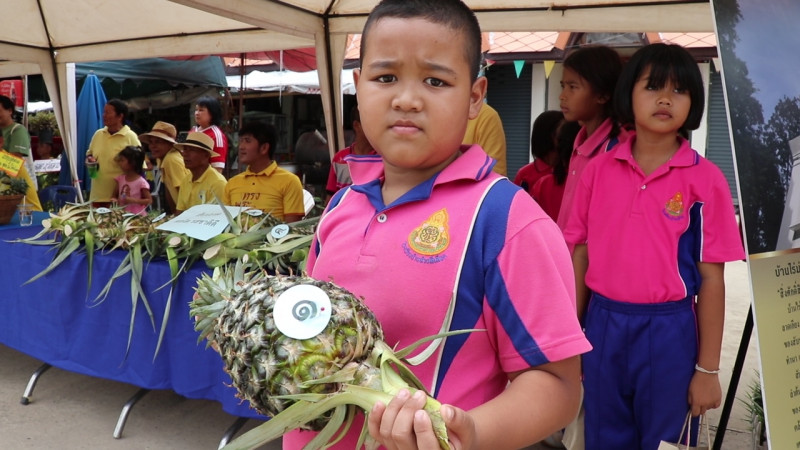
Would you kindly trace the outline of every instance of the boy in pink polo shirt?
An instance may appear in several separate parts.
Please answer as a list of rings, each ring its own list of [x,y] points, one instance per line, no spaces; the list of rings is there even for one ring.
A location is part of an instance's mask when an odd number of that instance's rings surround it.
[[[524,191],[492,171],[493,161],[479,146],[460,146],[468,119],[477,115],[486,90],[486,78],[477,78],[480,61],[480,29],[474,14],[460,0],[384,0],[371,12],[362,34],[361,67],[354,75],[364,133],[384,162],[379,176],[337,191],[321,218],[307,267],[312,277],[333,281],[365,299],[383,326],[387,344],[403,346],[441,331],[473,328],[486,330],[452,337],[428,348],[433,356],[412,369],[433,396],[444,404],[442,414],[455,448],[518,448],[533,444],[568,423],[577,413],[579,394],[579,354],[590,349],[574,314],[573,280],[568,253],[558,228]],[[411,395],[404,389],[388,405],[378,404],[369,414],[369,434],[387,448],[439,448],[428,416],[421,409],[425,401],[424,393]],[[298,448],[316,436],[311,432],[293,432],[284,436],[284,448]],[[353,450],[358,437],[359,421],[335,448]],[[449,309],[453,319],[444,323]]]
[[[720,404],[721,390],[718,377],[725,304],[724,262],[743,259],[744,254],[728,185],[720,169],[693,151],[684,136],[700,125],[704,103],[703,82],[695,60],[682,48],[676,45],[654,44],[638,50],[624,68],[615,93],[614,104],[620,121],[634,125],[637,133],[610,152],[599,155],[588,163],[576,189],[572,213],[564,234],[567,242],[575,245],[573,258],[576,274],[579,316],[585,314],[586,334],[594,348],[583,357],[586,449],[656,449],[662,440],[677,442],[688,411],[695,417]]]

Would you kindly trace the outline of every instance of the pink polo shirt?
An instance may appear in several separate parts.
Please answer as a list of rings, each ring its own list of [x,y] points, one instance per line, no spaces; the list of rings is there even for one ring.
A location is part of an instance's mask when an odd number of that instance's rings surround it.
[[[569,168],[557,222],[562,231],[566,227],[573,201],[573,195],[581,175],[589,161],[596,156],[610,150],[619,142],[626,141],[629,132],[621,128],[619,135],[611,139],[609,135],[613,127],[613,122],[609,117],[591,135],[587,137],[586,127],[582,127],[576,137],[574,148],[570,159]]]
[[[696,262],[721,263],[745,258],[728,184],[723,174],[714,164],[702,157],[683,139],[679,149],[669,162],[645,176],[632,156],[631,147],[635,141],[635,135],[608,153],[598,156],[588,164],[575,191],[573,210],[564,233],[567,242],[573,244],[587,244],[589,263],[585,282],[591,290],[614,300],[636,303],[656,303],[679,300],[697,294],[701,281]]]
[[[559,229],[523,190],[491,171],[493,161],[477,145],[463,148],[464,153],[440,173],[416,187],[388,206],[383,204],[380,179],[346,188],[335,195],[320,221],[307,266],[313,278],[331,280],[364,298],[383,326],[387,344],[401,348],[440,331],[448,308],[453,304],[453,318],[446,330],[477,328],[484,331],[448,338],[432,357],[412,370],[439,400],[468,410],[497,396],[508,386],[507,374],[583,353],[590,349],[575,317],[574,280],[570,259]],[[284,448],[299,448],[315,434],[297,431],[284,436]],[[335,449],[354,449],[361,421]]]

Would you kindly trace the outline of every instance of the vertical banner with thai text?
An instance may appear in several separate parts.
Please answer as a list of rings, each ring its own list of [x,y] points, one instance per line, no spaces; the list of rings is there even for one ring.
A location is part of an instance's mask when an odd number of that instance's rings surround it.
[[[759,343],[764,404],[770,448],[779,449],[800,448],[800,75],[800,58],[796,58],[798,42],[797,25],[800,21],[800,2],[793,0],[712,0],[737,171],[740,199],[740,208],[747,248],[752,288],[755,325]]]

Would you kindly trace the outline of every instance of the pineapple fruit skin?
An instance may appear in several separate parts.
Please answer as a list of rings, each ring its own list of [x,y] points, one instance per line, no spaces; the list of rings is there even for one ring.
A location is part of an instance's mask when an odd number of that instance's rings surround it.
[[[346,367],[353,369],[361,385],[379,384],[378,369],[369,364],[368,359],[376,342],[383,340],[383,333],[374,315],[362,302],[347,291],[333,284],[302,276],[269,276],[262,273],[250,281],[233,280],[233,272],[229,271],[222,275],[230,278],[221,283],[208,278],[199,281],[192,307],[192,315],[203,316],[203,306],[216,305],[218,313],[212,321],[199,321],[201,334],[222,356],[226,372],[230,375],[239,397],[250,402],[251,406],[266,416],[273,417],[296,402],[279,396],[309,393],[328,394],[340,391],[340,383],[306,384],[308,382],[333,375]],[[330,299],[332,308],[330,321],[322,332],[312,338],[300,340],[286,336],[277,329],[273,316],[274,303],[283,291],[301,284],[312,285],[322,289]],[[327,421],[327,416],[310,422],[302,428],[318,431],[322,429]],[[225,297],[218,288],[220,284],[235,288],[232,295]]]

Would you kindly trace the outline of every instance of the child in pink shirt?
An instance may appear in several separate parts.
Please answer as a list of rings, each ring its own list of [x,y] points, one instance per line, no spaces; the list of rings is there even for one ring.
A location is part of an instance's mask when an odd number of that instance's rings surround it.
[[[115,160],[124,173],[114,178],[116,185],[115,191],[118,195],[110,200],[125,207],[126,211],[134,214],[145,215],[146,209],[152,202],[152,198],[149,184],[143,175],[144,153],[141,147],[131,146],[127,146],[116,155]]]
[[[725,304],[724,262],[743,259],[744,255],[728,183],[719,168],[693,151],[684,136],[699,126],[705,103],[702,77],[693,57],[678,45],[652,44],[637,51],[622,72],[613,102],[620,122],[635,125],[635,133],[625,142],[589,162],[575,190],[574,205],[564,234],[567,242],[575,245],[573,256],[577,284],[578,314],[585,317],[586,336],[595,348],[583,356],[586,449],[656,449],[662,440],[677,443],[687,412],[696,417],[721,404],[721,390],[718,377]]]
[[[555,221],[558,217],[562,202],[573,143],[581,127],[579,123],[575,122],[562,121],[557,127],[555,140],[558,158],[553,167],[553,172],[542,177],[534,184],[531,190],[531,195],[547,214]]]
[[[621,59],[615,50],[605,46],[592,46],[582,48],[570,54],[565,60],[561,83],[560,106],[566,120],[579,122],[582,127],[576,139],[570,162],[561,206],[557,222],[562,231],[566,226],[572,206],[572,197],[583,170],[590,159],[613,148],[617,143],[624,140],[627,135],[612,118],[612,100],[616,83],[622,68]]]

